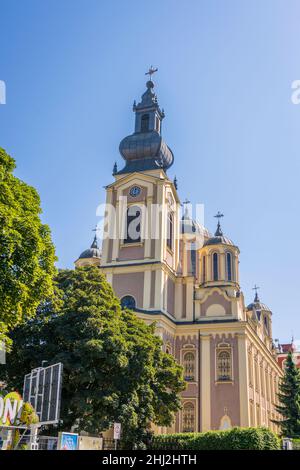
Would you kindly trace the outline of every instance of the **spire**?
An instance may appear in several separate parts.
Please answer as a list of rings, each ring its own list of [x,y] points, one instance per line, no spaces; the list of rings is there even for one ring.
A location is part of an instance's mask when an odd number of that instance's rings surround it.
[[[118,170],[117,167],[117,162],[115,162],[113,168],[113,174],[112,172],[113,176],[117,173]]]
[[[257,292],[260,287],[255,284],[255,285],[252,290],[255,290],[255,296],[254,301],[255,303],[259,303],[260,301],[259,297],[258,296],[258,292]]]
[[[225,216],[219,211],[218,212],[214,217],[218,219],[217,229],[215,233],[215,236],[223,236],[223,234],[220,223],[220,219]]]
[[[99,248],[98,245],[97,235],[95,233],[94,239],[91,245],[91,248],[95,248],[97,249]]]
[[[154,91],[154,84],[151,79],[153,74],[158,70],[151,66],[149,70],[146,74],[150,77],[146,84],[146,90],[143,94],[139,103],[134,102],[133,106],[133,110],[135,114],[135,126],[133,134],[126,137],[120,142],[119,150],[126,163],[124,168],[115,174],[124,174],[139,171],[143,172],[148,170],[161,169],[166,170],[173,164],[174,158],[172,151],[163,140],[161,135],[162,125],[162,121],[164,117],[164,111],[160,109],[156,95]]]
[[[94,248],[99,249],[98,239],[97,237],[97,233],[99,229],[98,230],[97,224],[96,226],[92,231],[96,232],[95,233],[95,235],[92,243],[91,248]]]
[[[176,190],[178,189],[178,185],[177,178],[175,175],[173,182],[174,186]]]

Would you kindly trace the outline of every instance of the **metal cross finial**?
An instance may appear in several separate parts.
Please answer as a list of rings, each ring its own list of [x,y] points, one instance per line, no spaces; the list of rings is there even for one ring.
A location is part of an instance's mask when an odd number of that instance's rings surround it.
[[[253,288],[252,289],[253,291],[254,289],[257,295],[258,288],[259,289],[261,288],[255,284]]]
[[[148,72],[145,73],[145,75],[149,75],[151,81],[152,78],[152,75],[158,71],[158,68],[155,68],[151,65],[148,71]]]
[[[221,218],[224,217],[224,213],[223,215],[219,210],[218,212],[214,217],[218,219],[219,222]]]
[[[255,302],[259,302],[258,292],[257,292],[260,287],[255,284],[255,286],[251,289],[254,290],[255,290]]]
[[[187,205],[191,203],[187,198],[183,201],[182,206],[184,205]]]
[[[218,219],[217,229],[215,233],[215,236],[222,236],[223,234],[221,229],[220,220],[223,216],[224,218],[224,214],[222,214],[219,210],[218,212],[214,217]]]

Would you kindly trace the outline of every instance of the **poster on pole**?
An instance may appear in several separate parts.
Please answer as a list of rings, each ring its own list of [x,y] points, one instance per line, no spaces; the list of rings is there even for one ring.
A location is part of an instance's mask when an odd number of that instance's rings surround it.
[[[121,424],[119,423],[114,423],[114,440],[120,440],[121,434]]]
[[[67,450],[69,451],[74,450],[78,450],[79,436],[79,435],[75,433],[61,432],[60,434],[59,432],[58,446],[58,450]]]

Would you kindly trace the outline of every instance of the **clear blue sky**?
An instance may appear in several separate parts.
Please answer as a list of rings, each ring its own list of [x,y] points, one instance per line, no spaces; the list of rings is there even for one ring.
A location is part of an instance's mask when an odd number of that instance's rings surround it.
[[[220,209],[225,215],[223,229],[240,247],[241,282],[247,303],[253,299],[253,283],[260,284],[260,298],[273,309],[274,337],[288,342],[292,333],[300,339],[299,232],[299,147],[300,107],[291,103],[291,82],[300,78],[299,41],[300,3],[296,0],[189,0],[183,3],[176,0],[110,0],[0,0],[0,79],[5,80],[7,88],[7,104],[0,107],[0,143],[17,161],[17,175],[37,188],[41,196],[44,221],[50,224],[59,259],[58,267],[70,267],[81,251],[90,245],[96,220],[96,205],[105,200],[103,186],[112,182],[111,172],[115,159],[121,165],[118,146],[121,139],[133,131],[132,103],[145,89],[145,73],[150,64],[160,67],[155,79],[160,105],[165,108],[164,137],[175,154],[175,163],[168,174],[178,177],[180,198],[205,203],[205,223],[213,231],[215,227],[214,213]]]

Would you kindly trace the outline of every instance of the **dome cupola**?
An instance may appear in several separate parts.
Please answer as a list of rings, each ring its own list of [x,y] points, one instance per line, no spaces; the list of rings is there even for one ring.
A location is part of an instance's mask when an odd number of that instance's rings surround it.
[[[215,216],[218,220],[217,228],[214,236],[210,237],[204,242],[203,246],[200,250],[200,284],[204,286],[230,286],[235,290],[236,294],[239,292],[239,248],[228,238],[223,234],[220,223],[220,218],[224,217],[219,211]]]
[[[220,218],[224,216],[219,211],[215,217],[219,219],[218,220],[217,229],[213,237],[210,237],[204,244],[204,246],[215,245],[222,244],[234,246],[234,243],[227,237],[223,234],[220,223]]]
[[[162,121],[165,115],[163,110],[160,109],[156,95],[153,90],[155,85],[151,79],[146,84],[146,90],[141,98],[141,102],[137,104],[134,101],[133,110],[135,113],[135,129],[134,133],[124,138],[120,143],[119,150],[126,163],[124,168],[115,174],[120,174],[157,169],[167,170],[173,164],[174,158],[172,151],[164,141],[161,135],[161,131]],[[151,67],[147,73],[150,77],[157,70]]]
[[[260,300],[258,295],[258,291],[259,287],[255,285],[253,289],[254,291],[255,289],[255,294],[254,301],[252,302],[247,306],[247,310],[249,311],[254,310],[257,312],[265,311],[266,312],[271,312],[270,308],[265,304],[263,304]]]
[[[75,262],[76,267],[91,265],[99,265],[100,267],[101,255],[101,251],[98,244],[97,235],[95,235],[94,239],[90,247],[82,252],[79,257]]]

